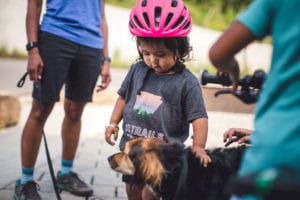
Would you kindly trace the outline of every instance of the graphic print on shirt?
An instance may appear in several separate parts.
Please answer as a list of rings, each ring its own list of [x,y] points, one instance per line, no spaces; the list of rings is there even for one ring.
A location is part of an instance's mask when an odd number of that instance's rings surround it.
[[[135,104],[133,108],[135,113],[141,117],[141,118],[145,118],[149,119],[152,115],[159,107],[162,103],[161,96],[155,95],[154,94],[142,91],[141,90],[141,94],[137,96]]]
[[[151,120],[151,117],[160,106],[163,102],[161,97],[148,92],[143,92],[143,91],[137,96],[133,109],[133,111],[139,120],[146,121]],[[125,136],[132,139],[133,138],[137,137],[154,138],[158,138],[162,140],[164,140],[164,134],[155,130],[149,129],[148,127],[144,127],[138,126],[134,124],[130,124],[126,123],[125,128]]]

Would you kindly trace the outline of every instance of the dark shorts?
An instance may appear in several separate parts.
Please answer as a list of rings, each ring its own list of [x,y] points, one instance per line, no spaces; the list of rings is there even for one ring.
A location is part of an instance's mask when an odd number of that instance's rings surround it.
[[[87,102],[92,101],[93,92],[101,70],[101,62],[102,50],[80,45],[65,39],[49,33],[40,31],[39,36],[39,50],[44,64],[44,68],[41,81],[41,89],[34,87],[32,96],[36,99],[40,99],[44,102],[55,102],[59,100],[60,92],[64,85],[65,87],[65,98],[78,102]]]

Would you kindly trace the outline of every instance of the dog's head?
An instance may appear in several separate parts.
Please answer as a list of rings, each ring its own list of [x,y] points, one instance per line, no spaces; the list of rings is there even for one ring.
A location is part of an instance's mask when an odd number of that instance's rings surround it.
[[[178,157],[182,154],[184,150],[184,146],[182,144],[172,143],[165,143],[159,139],[153,138],[137,138],[127,142],[125,148],[123,152],[119,152],[107,158],[112,169],[125,175],[133,175],[136,181],[145,183],[149,185],[153,188],[160,188],[163,182],[163,178],[167,176],[170,172],[174,173],[174,169],[179,168],[175,166],[180,164]]]

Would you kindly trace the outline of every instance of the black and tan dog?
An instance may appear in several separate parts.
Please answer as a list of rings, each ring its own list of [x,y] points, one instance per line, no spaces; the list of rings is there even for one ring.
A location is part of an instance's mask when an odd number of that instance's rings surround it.
[[[207,150],[207,154],[211,157],[212,161],[207,167],[201,166],[199,159],[195,157],[190,148],[185,148],[182,144],[174,143],[164,143],[158,139],[152,139],[138,138],[127,142],[124,152],[120,152],[113,155],[108,158],[109,163],[112,169],[126,175],[133,175],[135,181],[149,185],[152,189],[162,197],[162,199],[171,200],[224,200],[229,198],[224,189],[225,186],[230,177],[236,173],[240,165],[240,161],[243,153],[246,147],[242,146],[227,148],[218,148]]]

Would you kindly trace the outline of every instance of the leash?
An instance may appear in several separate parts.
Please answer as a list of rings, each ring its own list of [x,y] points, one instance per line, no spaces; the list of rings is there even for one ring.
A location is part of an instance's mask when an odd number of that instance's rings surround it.
[[[57,184],[54,172],[51,158],[50,154],[46,137],[44,130],[44,128],[42,128],[42,133],[43,135],[45,148],[48,165],[52,181],[56,196],[57,200],[61,200],[61,198],[59,192],[60,191],[57,185]],[[38,81],[38,98],[40,110],[42,110],[42,98],[41,87],[41,81]],[[28,74],[28,72],[26,72],[21,78],[16,85],[20,88],[24,85],[26,78]]]
[[[182,195],[183,193],[185,197],[186,191],[186,185],[185,185],[188,175],[188,162],[187,157],[188,152],[185,150],[183,154],[181,156],[182,165],[180,173],[180,176],[178,182],[177,188],[174,196],[174,200],[180,200],[182,199]]]

